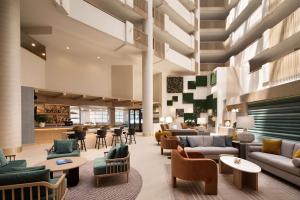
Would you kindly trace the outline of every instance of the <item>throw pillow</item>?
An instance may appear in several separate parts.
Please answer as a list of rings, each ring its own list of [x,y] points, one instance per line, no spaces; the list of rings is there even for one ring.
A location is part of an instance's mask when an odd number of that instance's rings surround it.
[[[54,142],[55,152],[59,154],[70,153],[73,151],[73,141],[71,140],[54,140]]]
[[[119,145],[116,149],[115,159],[116,158],[123,158],[127,156],[128,152],[128,145],[123,144]]]
[[[8,164],[9,163],[4,154],[2,149],[0,149],[0,167]]]
[[[293,158],[292,162],[295,167],[300,167],[300,158]]]
[[[108,152],[106,156],[107,159],[114,159],[116,154],[116,148],[114,147],[112,147]]]
[[[300,149],[299,149],[293,154],[293,158],[300,158]]]
[[[232,147],[232,137],[228,136],[226,136],[225,139],[226,146]]]
[[[178,153],[185,158],[187,158],[187,154],[186,153],[182,147],[178,145],[177,148]]]
[[[262,152],[267,153],[279,155],[281,154],[281,148],[282,140],[274,139],[263,139],[263,143]]]
[[[187,136],[181,136],[183,137],[179,137],[181,145],[184,147],[190,147],[189,140],[188,142]]]
[[[225,147],[226,145],[225,140],[225,136],[213,136],[213,146],[220,147]]]

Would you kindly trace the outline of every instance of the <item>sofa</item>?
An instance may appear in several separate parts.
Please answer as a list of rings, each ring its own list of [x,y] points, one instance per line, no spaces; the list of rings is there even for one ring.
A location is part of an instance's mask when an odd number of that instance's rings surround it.
[[[216,162],[210,159],[204,158],[202,154],[195,152],[188,152],[182,153],[177,150],[172,150],[171,157],[171,170],[172,181],[173,187],[176,187],[176,180],[177,178],[188,181],[204,181],[204,194],[211,195],[216,195],[218,192],[218,170]]]
[[[78,144],[76,139],[70,139],[68,140],[55,140],[53,145],[50,150],[47,151],[47,160],[52,159],[63,157],[79,157],[80,155],[79,145]]]
[[[300,186],[300,167],[296,167],[293,163],[293,159],[292,157],[295,152],[300,148],[300,143],[289,141],[283,140],[281,144],[281,148],[280,155],[271,154],[262,152],[262,144],[248,144],[246,149],[247,153],[246,156],[248,160],[259,165],[262,169],[271,173],[281,178],[299,186]]]
[[[230,136],[200,136],[196,135],[198,136],[181,136],[179,137],[181,145],[183,146],[186,152],[199,152],[203,154],[206,158],[217,159],[219,159],[220,155],[223,154],[228,154],[236,156],[240,155],[239,154],[239,150],[236,148],[232,146],[232,140]]]

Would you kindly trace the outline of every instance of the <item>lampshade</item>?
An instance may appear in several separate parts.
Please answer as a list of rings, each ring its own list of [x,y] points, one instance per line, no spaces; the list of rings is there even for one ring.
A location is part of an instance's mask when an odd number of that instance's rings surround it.
[[[164,117],[160,117],[159,121],[161,122],[159,123],[164,123],[165,120]]]
[[[173,121],[173,120],[171,116],[167,116],[165,119],[165,123],[172,123]]]
[[[207,122],[206,118],[202,117],[198,118],[197,119],[197,124],[198,124],[202,125],[207,123]]]
[[[237,120],[237,128],[247,128],[245,129],[253,128],[255,124],[254,117],[252,116],[240,116],[242,117],[238,117]]]

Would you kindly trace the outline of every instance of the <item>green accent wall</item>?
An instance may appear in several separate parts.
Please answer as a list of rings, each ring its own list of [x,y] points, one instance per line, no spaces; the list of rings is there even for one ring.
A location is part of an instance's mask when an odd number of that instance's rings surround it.
[[[195,124],[197,121],[197,117],[195,113],[184,113],[184,121],[189,120],[193,120]]]
[[[167,100],[167,106],[173,106],[173,101],[171,100]]]
[[[174,102],[178,102],[178,96],[172,96],[173,103]]]
[[[188,89],[196,89],[196,82],[194,81],[188,81]]]
[[[194,94],[192,93],[183,93],[182,98],[183,98],[182,101],[183,104],[189,104],[194,102]]]
[[[206,87],[207,85],[207,76],[196,76],[196,86],[202,87]]]

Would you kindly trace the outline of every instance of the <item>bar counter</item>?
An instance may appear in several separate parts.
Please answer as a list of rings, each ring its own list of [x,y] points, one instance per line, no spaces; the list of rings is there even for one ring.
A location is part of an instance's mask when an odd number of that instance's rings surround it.
[[[53,144],[54,140],[68,139],[68,135],[67,133],[68,131],[72,131],[73,127],[74,126],[62,126],[60,127],[46,127],[42,128],[38,127],[35,128],[35,144]],[[86,144],[86,148],[95,148],[96,138],[96,136],[97,128],[88,129],[88,130],[86,134],[86,138],[85,142]],[[112,141],[112,130],[108,130],[107,132],[106,141],[108,146],[110,146]]]

